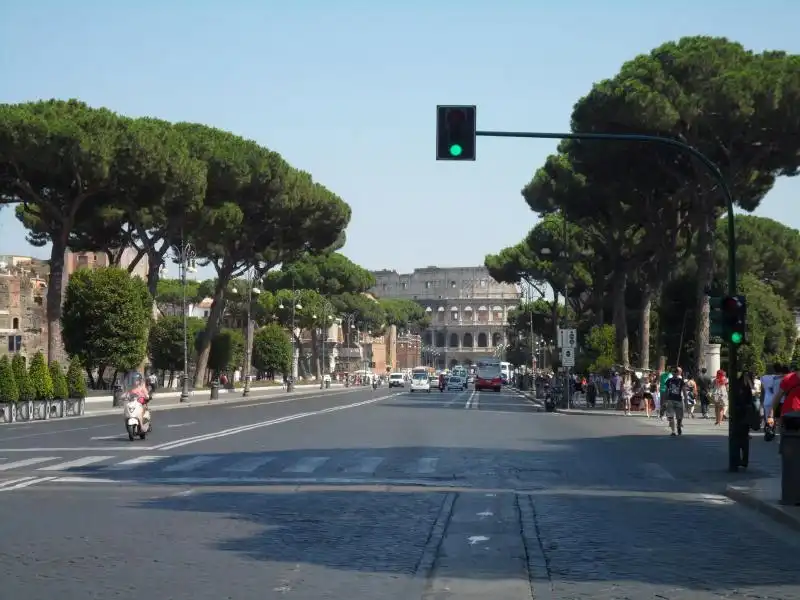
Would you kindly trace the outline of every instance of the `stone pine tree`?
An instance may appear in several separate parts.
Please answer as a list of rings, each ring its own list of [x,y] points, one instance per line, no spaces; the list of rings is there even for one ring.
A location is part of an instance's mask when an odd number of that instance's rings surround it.
[[[77,357],[73,357],[70,362],[67,373],[68,395],[70,399],[84,399],[87,394],[87,387],[86,380],[83,373],[83,368],[80,361]]]
[[[53,383],[46,361],[42,352],[37,352],[32,358],[29,370],[29,376],[34,390],[35,400],[49,400],[53,399]]]
[[[19,393],[19,401],[24,402],[35,400],[35,391],[29,377],[26,365],[25,358],[19,354],[15,354],[11,363]]]
[[[11,364],[7,356],[3,356],[0,360],[0,402],[5,403],[13,403],[19,401],[19,391],[16,382]]]
[[[69,398],[69,391],[67,379],[58,361],[52,361],[49,366],[49,370],[52,382],[53,382],[53,398],[57,400],[63,400]]]

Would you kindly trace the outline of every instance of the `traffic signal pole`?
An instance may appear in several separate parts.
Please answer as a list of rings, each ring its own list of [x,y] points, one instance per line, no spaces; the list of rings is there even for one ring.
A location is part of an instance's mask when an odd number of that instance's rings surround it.
[[[654,143],[675,148],[691,155],[700,161],[717,182],[724,196],[727,207],[728,245],[728,296],[737,296],[736,245],[733,196],[720,170],[714,162],[696,148],[673,138],[640,134],[524,132],[498,131],[485,131],[475,130],[475,137],[554,139]],[[746,418],[747,408],[743,403],[743,395],[739,387],[738,367],[738,345],[726,338],[728,346],[729,368],[729,426],[728,431],[729,471],[735,472],[749,459],[749,425]]]

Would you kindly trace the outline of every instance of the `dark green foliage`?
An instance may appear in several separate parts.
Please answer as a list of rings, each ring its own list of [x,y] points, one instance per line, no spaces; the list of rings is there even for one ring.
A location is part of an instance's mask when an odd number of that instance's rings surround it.
[[[12,368],[19,391],[19,397],[20,401],[30,401],[35,399],[35,391],[28,374],[25,358],[19,354],[15,354],[12,360]]]
[[[75,357],[70,361],[67,373],[68,395],[70,399],[82,399],[86,397],[87,393],[87,385],[84,373],[84,368],[81,363],[79,358]]]
[[[253,343],[253,365],[260,371],[280,375],[288,375],[291,367],[292,344],[287,332],[280,326],[276,324],[269,324],[255,332]]]
[[[19,392],[11,364],[7,356],[3,355],[0,359],[0,403],[16,403],[19,399]]]
[[[34,399],[38,401],[47,400],[52,400],[54,396],[54,386],[46,360],[42,352],[37,352],[32,358],[28,372],[34,391]]]
[[[69,398],[69,388],[67,378],[58,361],[52,361],[49,366],[50,375],[53,385],[53,398],[57,400],[61,400]]]

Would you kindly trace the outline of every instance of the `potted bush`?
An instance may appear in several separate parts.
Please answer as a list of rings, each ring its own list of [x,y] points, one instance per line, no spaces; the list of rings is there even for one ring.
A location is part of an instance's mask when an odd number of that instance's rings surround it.
[[[67,381],[68,394],[68,398],[65,404],[65,416],[79,416],[85,413],[85,400],[87,393],[87,387],[82,364],[79,358],[73,357],[69,364],[66,377]]]
[[[46,419],[49,415],[49,404],[53,397],[53,382],[44,356],[41,352],[37,352],[33,357],[28,372],[34,392],[34,397],[31,415],[31,419]]]
[[[0,421],[5,422],[9,422],[14,421],[16,405],[19,399],[19,392],[11,364],[7,356],[0,357]]]

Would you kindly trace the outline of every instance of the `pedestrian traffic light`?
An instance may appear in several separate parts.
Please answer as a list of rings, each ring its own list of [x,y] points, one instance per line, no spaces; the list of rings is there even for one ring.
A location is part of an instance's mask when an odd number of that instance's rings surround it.
[[[437,160],[467,160],[474,161],[476,157],[476,106],[441,106],[437,107],[437,151],[436,156]]]
[[[731,296],[723,298],[722,309],[725,336],[725,340],[735,345],[739,345],[745,342],[746,334],[746,300],[744,296]]]
[[[723,321],[723,314],[722,310],[723,302],[723,297],[711,297],[709,300],[710,309],[709,320],[709,338],[725,338],[725,329]]]

